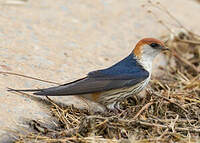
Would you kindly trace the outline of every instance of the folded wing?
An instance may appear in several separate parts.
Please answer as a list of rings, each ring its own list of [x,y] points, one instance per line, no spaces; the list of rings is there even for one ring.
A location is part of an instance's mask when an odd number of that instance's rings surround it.
[[[85,94],[99,92],[106,91],[114,89],[123,88],[129,87],[141,82],[146,79],[149,75],[150,74],[139,65],[137,63],[130,54],[128,57],[127,57],[123,60],[109,68],[102,70],[96,71],[89,73],[87,77],[65,84],[55,87],[48,88],[44,89],[32,90],[22,90],[25,91],[30,91],[37,95],[57,96],[76,95]]]

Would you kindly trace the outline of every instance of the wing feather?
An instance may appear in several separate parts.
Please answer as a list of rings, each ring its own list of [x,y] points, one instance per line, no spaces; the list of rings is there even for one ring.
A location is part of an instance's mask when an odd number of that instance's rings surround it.
[[[134,58],[132,54],[130,54],[130,55],[121,61],[109,68],[92,72],[89,73],[87,77],[76,81],[59,86],[45,89],[40,89],[42,90],[33,94],[42,95],[55,95],[53,96],[60,95],[75,95],[93,93],[97,92],[101,92],[110,90],[115,89],[129,87],[141,82],[146,79],[149,75],[149,73],[140,65],[138,63]]]
[[[145,80],[149,75],[149,73],[140,65],[138,63],[131,54],[127,57],[121,61],[109,68],[92,72],[89,73],[87,77],[78,80],[65,84],[55,87],[48,88],[44,89],[35,90],[27,90],[28,91],[32,91],[37,95],[58,96],[76,95],[92,93],[99,92],[107,91],[109,90],[123,88],[132,86]]]

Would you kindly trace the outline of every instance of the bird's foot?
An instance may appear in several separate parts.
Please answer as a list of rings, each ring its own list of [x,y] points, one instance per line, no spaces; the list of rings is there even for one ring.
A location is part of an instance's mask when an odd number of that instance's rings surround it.
[[[124,110],[120,109],[120,102],[116,102],[111,104],[110,103],[107,107],[107,111],[110,112],[112,112],[116,114],[118,114],[122,112]]]

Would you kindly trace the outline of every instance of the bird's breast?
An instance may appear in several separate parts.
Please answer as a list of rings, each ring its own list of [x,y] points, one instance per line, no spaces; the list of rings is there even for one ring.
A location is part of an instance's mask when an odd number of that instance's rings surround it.
[[[150,79],[150,77],[147,78],[147,79],[141,82],[130,87],[123,88],[110,90],[108,91],[99,92],[90,94],[84,95],[84,97],[95,102],[97,102],[104,105],[107,105],[117,101],[121,99],[123,99],[137,94],[145,88],[148,83]]]

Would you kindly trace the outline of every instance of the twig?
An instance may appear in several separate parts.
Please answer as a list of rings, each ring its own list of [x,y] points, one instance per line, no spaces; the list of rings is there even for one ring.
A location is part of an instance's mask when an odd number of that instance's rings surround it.
[[[33,77],[20,74],[17,73],[7,72],[0,71],[0,74],[6,74],[18,76],[31,79],[44,82],[49,83],[60,85],[59,83],[54,82],[41,79]]]
[[[182,62],[186,65],[187,65],[193,69],[196,73],[199,73],[200,71],[193,65],[188,61],[181,57],[174,51],[173,53],[174,57],[177,57],[175,58]]]
[[[153,120],[161,122],[167,123],[172,121],[172,119],[160,119],[154,116],[150,115],[149,115]],[[191,122],[189,123],[193,122],[197,122],[197,120],[191,119],[192,120],[186,119],[179,119],[175,122],[180,123],[187,123]]]
[[[150,102],[148,103],[144,106],[140,109],[142,110],[138,110],[140,111],[133,117],[133,120],[137,119],[138,117],[144,110],[149,108],[149,106],[150,106],[155,102]]]
[[[176,103],[165,97],[152,92],[151,94],[152,94],[159,97],[164,99],[169,102],[176,105],[177,106],[187,113],[188,113],[188,111],[182,107],[182,106],[177,103]]]
[[[177,38],[178,41],[191,44],[200,45],[200,42],[189,40],[184,40]]]
[[[48,99],[51,104],[53,104],[53,106],[57,109],[57,113],[60,115],[58,116],[61,121],[65,123],[66,126],[68,124],[66,123],[67,121],[65,114],[62,108],[58,105],[50,98],[47,96],[45,97]],[[61,114],[60,112],[61,110]]]
[[[172,127],[164,125],[152,123],[150,123],[142,121],[134,121],[132,122],[136,122],[142,125],[148,126],[151,127],[159,127],[165,129],[171,129],[172,131]],[[174,128],[178,131],[187,131],[200,133],[200,129],[190,128],[186,128],[176,127]]]
[[[118,119],[119,122],[122,122],[132,124],[130,123],[136,124],[134,123],[139,124],[151,127],[159,127],[164,129],[168,129],[172,130],[173,128],[177,131],[187,131],[200,133],[200,129],[192,128],[187,128],[175,127],[164,125],[153,123],[146,122],[141,120],[130,120],[122,119]],[[111,118],[111,120],[114,118],[110,117],[104,117],[94,116],[90,116],[86,118],[91,118],[89,119],[93,118],[100,119],[105,121],[107,118],[108,122]]]
[[[175,132],[175,124],[177,121],[179,117],[179,115],[177,115],[175,119],[175,120],[172,121],[171,119],[171,122],[170,127],[172,128],[172,132]]]
[[[51,104],[54,104],[52,105],[62,111],[62,108],[58,105],[50,98],[47,96],[45,96]]]
[[[166,129],[165,130],[157,139],[159,140],[163,138],[163,136],[164,136],[169,133],[168,132],[169,129],[168,128]]]

